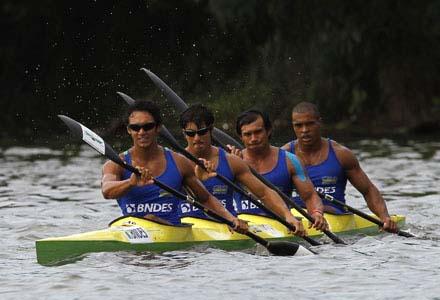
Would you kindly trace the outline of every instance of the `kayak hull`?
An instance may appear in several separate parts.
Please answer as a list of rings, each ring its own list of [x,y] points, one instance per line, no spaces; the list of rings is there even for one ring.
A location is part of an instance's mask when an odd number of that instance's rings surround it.
[[[60,237],[43,239],[36,241],[37,262],[43,265],[59,265],[77,260],[87,253],[100,252],[132,251],[139,252],[160,252],[180,250],[203,245],[228,250],[240,250],[253,247],[256,243],[246,236],[230,231],[226,225],[213,221],[189,217],[181,219],[185,226],[173,226],[161,224],[154,221],[128,216],[113,220],[106,229]],[[275,220],[261,216],[242,214],[240,218],[249,221],[249,225],[252,232],[268,240],[278,240],[299,241],[298,237],[292,236],[285,226]],[[343,215],[336,215],[326,214],[325,216],[329,223],[332,231],[338,235],[357,234],[375,234],[379,233],[377,225],[351,214]],[[405,223],[405,216],[398,215],[392,217],[401,228]],[[319,237],[323,234],[313,229],[308,229],[308,236],[313,237]],[[304,227],[308,228],[307,220],[303,220]]]

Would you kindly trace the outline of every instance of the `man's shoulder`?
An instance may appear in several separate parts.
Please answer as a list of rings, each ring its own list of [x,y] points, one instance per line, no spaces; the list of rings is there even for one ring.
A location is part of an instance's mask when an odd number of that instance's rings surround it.
[[[271,145],[270,151],[269,155],[274,156],[278,156],[281,151],[286,151],[281,148],[283,147],[279,147]]]
[[[333,140],[330,140],[331,144],[336,156],[340,163],[344,166],[349,166],[356,162],[357,160],[352,150],[345,146]]]
[[[334,151],[337,152],[348,153],[352,153],[351,149],[350,149],[346,146],[339,143],[333,140],[330,140],[331,145]]]
[[[187,163],[188,159],[181,154],[170,149],[164,147],[164,151],[165,151],[169,152],[174,160],[178,166],[183,163]]]
[[[286,151],[290,151],[292,144],[294,144],[296,140],[292,140],[284,144],[284,145],[280,148]]]

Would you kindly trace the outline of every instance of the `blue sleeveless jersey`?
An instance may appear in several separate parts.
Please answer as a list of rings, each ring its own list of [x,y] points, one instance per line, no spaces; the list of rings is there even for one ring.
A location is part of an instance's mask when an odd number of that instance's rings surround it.
[[[283,149],[279,149],[278,156],[278,160],[276,166],[269,172],[261,174],[264,178],[271,182],[283,192],[288,195],[292,193],[293,185],[291,177],[287,167],[286,157],[286,153]],[[268,214],[240,194],[235,192],[234,197],[236,201],[238,213],[243,213],[259,215],[267,216]]]
[[[231,214],[236,215],[233,198],[233,192],[232,188],[227,185],[222,181],[216,177],[212,177],[202,182],[208,191],[218,199],[223,205]],[[234,175],[231,170],[228,163],[224,149],[219,149],[219,154],[218,165],[216,171],[217,173],[222,175],[232,181],[234,181]],[[182,202],[180,207],[182,217],[194,217],[206,219],[210,218],[202,211],[186,202]]]
[[[308,166],[305,167],[309,177],[314,185],[316,190],[324,194],[328,194],[345,203],[345,191],[347,180],[345,172],[338,160],[335,153],[330,139],[328,140],[329,146],[328,156],[325,161],[318,165]],[[338,213],[346,213],[344,209],[337,205],[332,203],[327,200],[323,199],[323,204],[334,207]],[[305,204],[294,190],[292,196],[295,202],[300,206],[305,207]],[[295,141],[290,142],[290,152],[295,153]]]
[[[142,217],[148,214],[151,214],[164,219],[173,224],[180,224],[180,212],[179,207],[181,200],[168,193],[167,191],[163,190],[156,185],[152,184],[139,187],[137,186],[130,189],[125,195],[118,199],[118,203],[122,211],[123,215],[132,215]],[[165,171],[159,176],[155,178],[177,190],[181,191],[182,181],[182,177],[178,169],[170,151],[165,149],[166,165]],[[128,179],[131,176],[132,172],[124,170],[122,177],[122,180]],[[124,155],[126,163],[131,164],[131,155],[127,150]]]

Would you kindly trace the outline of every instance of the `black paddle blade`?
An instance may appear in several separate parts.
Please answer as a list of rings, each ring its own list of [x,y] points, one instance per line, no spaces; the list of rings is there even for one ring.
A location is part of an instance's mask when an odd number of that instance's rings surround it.
[[[91,130],[78,122],[64,115],[58,115],[59,118],[68,126],[71,131],[72,135],[79,139],[81,139],[97,151],[102,154],[108,156],[107,154],[114,156],[112,148],[107,151],[108,147],[102,138],[95,133]]]
[[[83,133],[82,128],[80,124],[74,120],[64,115],[58,115],[58,116],[65,124],[69,128],[72,135],[74,137],[81,140],[83,137]]]
[[[407,237],[407,238],[412,237],[417,237],[417,236],[409,232],[398,230],[397,234],[400,236]]]
[[[307,249],[299,245],[299,244],[286,241],[270,241],[266,247],[271,254],[279,256],[286,256],[303,255],[307,255],[314,254],[314,253]]]
[[[133,105],[135,102],[135,100],[129,96],[121,92],[117,92],[118,95],[129,105]]]
[[[141,70],[147,74],[147,75],[160,90],[165,94],[166,98],[172,102],[173,102],[179,113],[181,113],[187,109],[188,105],[164,82],[156,75],[152,72],[151,71],[146,69],[147,68],[141,68]]]
[[[114,150],[113,148],[106,143],[101,137],[91,130],[80,123],[64,115],[58,115],[59,118],[68,126],[71,131],[72,135],[88,144],[91,147],[101,154],[105,156],[116,163],[124,167],[125,163]],[[127,166],[131,168],[130,171],[136,171],[132,166]]]

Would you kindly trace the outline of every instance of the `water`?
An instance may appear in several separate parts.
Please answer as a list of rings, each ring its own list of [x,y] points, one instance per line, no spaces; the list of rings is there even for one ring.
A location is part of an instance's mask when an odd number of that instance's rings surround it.
[[[159,254],[144,253],[138,254],[124,252],[91,254],[73,263],[54,267],[41,266],[36,261],[35,240],[48,237],[65,235],[105,228],[108,222],[120,214],[114,201],[103,199],[100,193],[100,176],[103,159],[87,146],[77,149],[62,149],[7,147],[0,148],[0,163],[2,170],[0,177],[0,233],[2,237],[0,248],[0,299],[114,299],[132,297],[155,299],[219,299],[223,298],[252,299],[273,299],[284,298],[307,299],[348,299],[357,298],[386,299],[440,299],[440,220],[440,198],[438,188],[440,176],[440,142],[409,141],[401,144],[390,140],[364,140],[350,145],[359,158],[363,167],[387,199],[390,212],[407,215],[407,228],[421,238],[409,239],[389,234],[371,237],[360,236],[350,239],[350,246],[338,246],[331,243],[315,248],[320,254],[312,257],[277,257],[240,252],[229,252],[208,248]],[[350,205],[366,211],[366,205],[354,188],[348,187]]]

